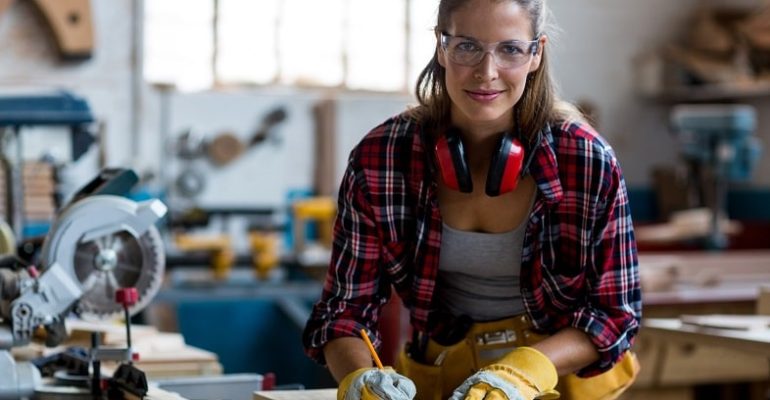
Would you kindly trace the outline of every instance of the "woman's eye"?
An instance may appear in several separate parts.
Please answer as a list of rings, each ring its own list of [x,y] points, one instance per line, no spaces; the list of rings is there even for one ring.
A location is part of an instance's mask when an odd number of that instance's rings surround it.
[[[524,51],[522,47],[518,45],[514,44],[504,44],[506,45],[501,45],[500,47],[503,53],[512,55],[524,53]]]
[[[466,42],[462,42],[458,44],[455,48],[459,51],[468,52],[474,52],[478,50],[479,46],[475,43],[467,41]]]

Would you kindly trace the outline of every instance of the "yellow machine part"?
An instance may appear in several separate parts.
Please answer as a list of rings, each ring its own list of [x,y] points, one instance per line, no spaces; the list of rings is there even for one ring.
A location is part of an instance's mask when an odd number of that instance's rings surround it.
[[[12,229],[8,223],[1,219],[0,220],[0,255],[12,254],[16,254],[16,243],[15,236]]]
[[[174,238],[175,243],[178,248],[183,251],[197,251],[208,252],[210,255],[210,265],[213,270],[215,279],[223,279],[228,276],[234,262],[235,255],[232,249],[231,238],[227,235],[211,235],[189,234],[177,234]]]
[[[266,279],[271,270],[279,264],[278,245],[279,242],[277,233],[272,232],[251,232],[249,236],[252,253],[252,258],[256,273],[259,279]]]
[[[326,196],[321,196],[295,201],[292,206],[294,221],[293,234],[294,232],[294,246],[297,251],[301,251],[304,246],[304,230],[305,224],[308,220],[315,221],[318,225],[319,242],[327,247],[331,247],[332,239],[332,226],[336,213],[336,204],[333,198]]]

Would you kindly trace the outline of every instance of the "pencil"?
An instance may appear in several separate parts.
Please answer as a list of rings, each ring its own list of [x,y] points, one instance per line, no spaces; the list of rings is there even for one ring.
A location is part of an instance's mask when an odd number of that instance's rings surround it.
[[[360,332],[361,336],[366,344],[372,356],[372,357],[376,364],[379,369],[384,369],[384,368],[371,342],[365,330],[366,329],[361,329]]]

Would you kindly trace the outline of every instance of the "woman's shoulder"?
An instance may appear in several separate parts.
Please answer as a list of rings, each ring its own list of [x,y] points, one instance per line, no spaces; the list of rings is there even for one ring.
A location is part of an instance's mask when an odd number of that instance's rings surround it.
[[[373,151],[381,152],[390,149],[400,148],[402,146],[411,146],[412,142],[421,135],[422,129],[421,124],[406,111],[388,118],[381,123],[377,125],[365,134],[353,150],[355,152],[362,152],[369,153]]]
[[[553,144],[556,149],[557,153],[578,151],[588,157],[609,157],[614,159],[615,155],[612,147],[606,139],[591,125],[586,121],[579,118],[569,118],[555,121],[550,124],[551,135],[553,136]]]
[[[364,136],[363,140],[378,140],[384,137],[391,138],[411,138],[421,131],[421,126],[417,120],[417,119],[407,112],[403,112],[388,118],[378,125],[373,128]]]

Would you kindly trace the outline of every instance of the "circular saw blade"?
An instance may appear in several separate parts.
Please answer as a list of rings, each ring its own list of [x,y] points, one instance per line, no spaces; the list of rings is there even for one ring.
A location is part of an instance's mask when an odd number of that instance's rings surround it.
[[[116,290],[120,288],[135,287],[139,294],[139,301],[128,309],[133,314],[144,308],[158,291],[162,282],[163,268],[162,253],[158,250],[164,246],[156,227],[152,227],[138,238],[125,231],[103,236],[92,241],[78,243],[74,259],[74,273],[83,286],[85,293],[77,304],[75,311],[82,316],[104,318],[123,312],[122,306],[115,301]]]
[[[109,195],[95,195],[78,200],[61,213],[45,240],[41,255],[42,265],[47,266],[57,263],[81,286],[83,293],[73,310],[85,319],[105,319],[123,316],[123,308],[116,300],[115,293],[119,288],[135,287],[139,295],[137,303],[129,307],[129,313],[133,315],[141,310],[149,303],[160,288],[165,267],[164,245],[159,232],[153,223],[165,214],[166,208],[159,200],[138,203],[122,197]]]

